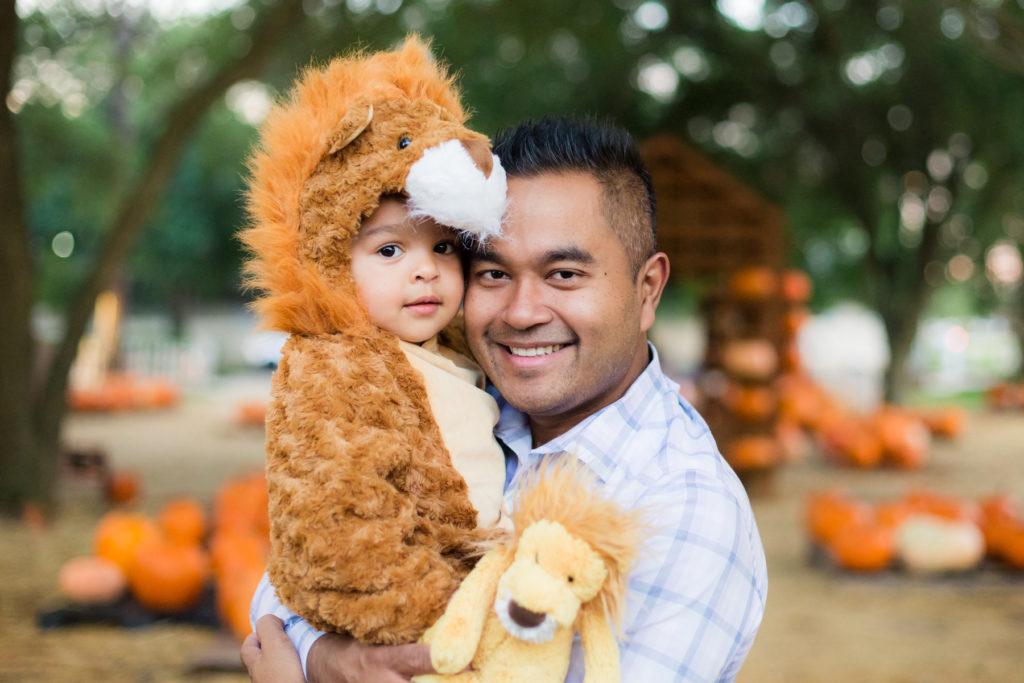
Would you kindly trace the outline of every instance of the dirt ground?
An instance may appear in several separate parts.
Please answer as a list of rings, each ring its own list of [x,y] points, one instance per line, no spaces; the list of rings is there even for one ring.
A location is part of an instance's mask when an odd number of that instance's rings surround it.
[[[918,487],[975,497],[1004,490],[1024,502],[1024,415],[973,414],[969,432],[956,443],[936,443],[930,467],[917,473],[836,470],[814,457],[781,470],[752,497],[768,560],[770,583],[768,609],[758,639],[739,678],[741,683],[858,682],[910,683],[1024,681],[1024,577],[989,568],[966,577],[922,579],[893,574],[871,577],[850,576],[811,563],[800,525],[803,499],[808,492],[835,485],[866,498],[884,498]],[[33,531],[11,521],[0,521],[0,681],[247,681],[239,669],[232,671],[234,648],[221,634],[207,628],[176,625],[155,625],[132,629],[90,626],[42,631],[36,625],[36,613],[61,605],[56,590],[56,575],[63,560],[89,552],[92,527],[105,508],[91,484],[65,486],[63,513],[46,528]],[[228,382],[192,395],[177,408],[168,412],[114,416],[75,416],[68,427],[68,441],[79,447],[102,447],[114,466],[138,471],[145,486],[141,509],[152,512],[173,495],[189,495],[208,501],[224,479],[257,469],[262,463],[262,432],[234,425],[236,401],[265,395],[268,375]],[[228,668],[201,666],[210,656]]]

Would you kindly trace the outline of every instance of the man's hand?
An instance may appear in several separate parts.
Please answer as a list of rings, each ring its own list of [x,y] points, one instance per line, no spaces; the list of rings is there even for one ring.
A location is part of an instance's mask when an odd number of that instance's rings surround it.
[[[256,622],[256,632],[248,635],[242,643],[240,654],[242,662],[246,668],[253,683],[302,683],[304,679],[298,654],[284,630],[282,621],[274,615],[264,615]]]
[[[413,675],[436,673],[430,662],[430,647],[422,643],[393,646],[370,646],[362,644],[349,637],[333,634],[328,634],[319,638],[313,645],[307,658],[307,671],[309,680],[316,683],[408,683]]]

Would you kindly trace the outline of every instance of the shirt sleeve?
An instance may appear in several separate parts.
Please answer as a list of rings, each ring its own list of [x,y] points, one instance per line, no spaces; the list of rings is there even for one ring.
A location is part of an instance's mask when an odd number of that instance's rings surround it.
[[[719,482],[690,473],[684,486],[675,488],[675,501],[664,499],[653,501],[661,525],[645,545],[630,578],[625,640],[621,654],[623,680],[690,681],[734,681],[753,641],[763,615],[767,579],[759,537],[750,510]]]
[[[325,633],[316,629],[281,603],[265,572],[255,591],[252,600],[250,608],[250,619],[253,630],[257,620],[264,615],[271,614],[280,618],[284,625],[284,629],[298,652],[302,667],[304,678],[307,671],[307,657],[314,642]]]

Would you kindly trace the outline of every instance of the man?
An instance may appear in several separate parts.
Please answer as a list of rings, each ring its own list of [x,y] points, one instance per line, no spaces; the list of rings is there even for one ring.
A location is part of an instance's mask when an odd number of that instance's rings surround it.
[[[763,616],[767,585],[763,550],[745,491],[720,455],[704,420],[678,395],[678,387],[662,373],[654,347],[645,340],[670,270],[666,255],[655,250],[653,190],[634,143],[625,132],[584,121],[547,119],[523,125],[499,137],[493,148],[508,173],[510,205],[503,238],[491,242],[472,256],[465,305],[466,333],[474,355],[505,401],[496,434],[516,456],[509,459],[509,481],[550,454],[573,454],[597,475],[603,494],[628,509],[648,509],[655,528],[630,576],[625,640],[620,651],[624,681],[729,681],[736,677]],[[269,589],[254,597],[255,614],[279,613],[302,656],[308,653],[308,676],[317,681],[400,681],[431,670],[425,646],[367,647],[334,633],[322,637],[281,607]],[[300,677],[296,655],[281,636],[281,625],[265,618],[258,623],[261,652],[254,635],[243,645],[243,658],[254,680],[265,680],[285,669]],[[577,642],[567,681],[582,681],[582,658]]]

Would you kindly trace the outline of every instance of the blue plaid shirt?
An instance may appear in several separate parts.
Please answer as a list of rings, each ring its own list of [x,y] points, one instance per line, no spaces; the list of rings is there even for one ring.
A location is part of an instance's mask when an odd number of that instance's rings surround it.
[[[509,484],[505,494],[511,506],[517,477],[547,455],[559,453],[573,453],[597,475],[603,494],[626,509],[646,509],[654,533],[645,544],[630,575],[625,626],[626,641],[620,645],[623,681],[733,681],[753,642],[764,612],[767,587],[765,556],[745,490],[721,456],[703,418],[679,395],[678,386],[663,374],[653,345],[651,362],[622,398],[585,419],[571,430],[535,449],[526,417],[505,403],[496,433],[516,457],[508,462]],[[306,655],[320,633],[282,606],[265,576],[252,601],[252,620],[270,612],[281,617],[305,667]],[[583,658],[577,637],[567,681],[577,683],[583,680]]]

